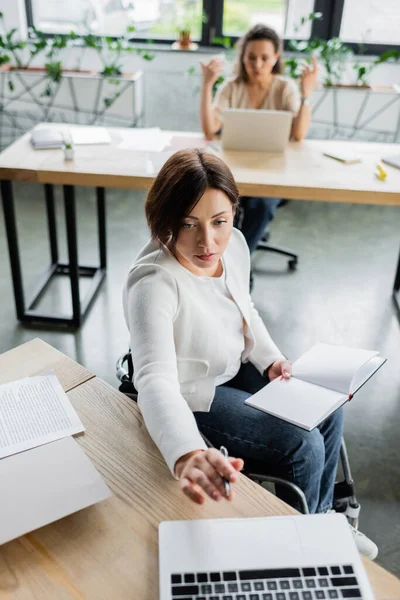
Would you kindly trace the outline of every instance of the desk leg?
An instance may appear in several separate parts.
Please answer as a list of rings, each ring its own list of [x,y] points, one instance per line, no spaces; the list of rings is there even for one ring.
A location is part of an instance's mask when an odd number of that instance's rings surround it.
[[[75,191],[73,186],[67,185],[63,185],[64,197],[66,223],[69,266],[69,272],[71,287],[72,305],[73,313],[72,324],[78,328],[81,323],[81,310],[80,301],[79,278],[78,253],[77,242],[76,217],[75,196]]]
[[[3,204],[4,216],[10,261],[16,310],[18,320],[22,321],[25,313],[25,305],[20,260],[17,233],[14,204],[12,185],[12,181],[0,181]]]
[[[393,293],[393,298],[396,306],[399,313],[400,315],[400,252],[399,254],[399,258],[398,260],[396,273],[394,282]]]
[[[98,187],[96,189],[97,200],[98,222],[99,253],[100,259],[100,269],[106,269],[107,265],[107,259],[106,236],[106,217],[105,194],[105,189]]]
[[[50,246],[51,259],[52,265],[56,265],[58,262],[57,228],[56,223],[54,201],[54,189],[53,185],[49,184],[44,184],[45,191],[45,195],[47,215]]]

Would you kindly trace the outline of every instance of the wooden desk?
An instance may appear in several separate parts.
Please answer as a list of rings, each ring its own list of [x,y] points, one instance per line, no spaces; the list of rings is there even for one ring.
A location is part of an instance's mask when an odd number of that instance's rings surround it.
[[[180,519],[263,516],[294,513],[295,511],[259,486],[242,475],[236,487],[237,495],[234,502],[213,503],[209,501],[202,507],[193,504],[183,495],[145,429],[137,405],[99,379],[93,378],[80,383],[67,393],[87,429],[84,435],[77,438],[115,494],[111,499],[58,521],[0,547],[0,598],[24,600],[35,598],[42,600],[128,600],[156,600],[158,596],[158,555],[157,528],[160,521]],[[35,340],[0,356],[0,372],[4,378],[14,373],[13,360],[21,365],[19,376],[31,374],[31,369],[24,370],[24,357],[30,356],[30,365],[35,359],[35,372],[42,371],[52,366],[57,370],[63,360],[71,376],[81,377],[82,367],[65,357],[61,360],[59,352]],[[377,600],[400,600],[400,580],[377,565],[364,560]]]
[[[148,189],[161,165],[173,151],[156,153],[133,151],[119,148],[119,144],[129,135],[130,129],[109,128],[112,145],[76,146],[74,161],[65,161],[61,150],[36,151],[31,148],[29,132],[0,154],[0,178],[17,313],[17,318],[22,321],[50,322],[54,324],[79,326],[91,303],[105,274],[106,264],[105,187]],[[387,166],[388,177],[384,183],[374,176],[375,164],[384,156],[399,153],[399,145],[326,140],[306,140],[302,142],[291,142],[285,155],[245,152],[221,152],[221,156],[231,168],[241,194],[333,202],[361,203],[383,205],[400,205],[400,170]],[[45,185],[52,263],[45,279],[39,286],[26,310],[16,232],[12,185],[13,180],[41,183]],[[97,187],[100,264],[97,268],[78,266],[74,185]],[[73,305],[73,318],[39,314],[35,306],[52,277],[58,273],[70,274]],[[54,222],[53,184],[63,185],[65,202],[69,256],[68,264],[59,264]],[[361,157],[361,164],[347,165],[324,156],[323,151],[334,151],[340,148],[352,152]],[[93,286],[85,302],[81,303],[79,292],[79,276],[93,276]],[[394,286],[394,296],[399,311],[400,265],[399,259]],[[169,132],[175,136],[203,139],[198,133]],[[71,130],[80,126],[46,123],[45,126]]]

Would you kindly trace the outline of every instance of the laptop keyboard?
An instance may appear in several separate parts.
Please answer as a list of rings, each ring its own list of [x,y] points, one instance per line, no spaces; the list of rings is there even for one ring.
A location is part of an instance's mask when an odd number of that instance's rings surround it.
[[[337,565],[305,568],[246,570],[223,572],[179,573],[171,574],[171,595],[173,600],[333,600],[337,599],[356,600],[363,599],[352,565]]]

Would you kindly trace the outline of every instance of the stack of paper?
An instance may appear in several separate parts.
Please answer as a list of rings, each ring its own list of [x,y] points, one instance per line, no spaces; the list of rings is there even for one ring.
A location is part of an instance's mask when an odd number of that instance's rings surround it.
[[[49,149],[62,148],[65,144],[63,133],[53,128],[46,127],[48,128],[39,127],[34,129],[31,134],[31,143],[34,149]]]
[[[88,145],[103,144],[107,144],[111,143],[111,138],[106,128],[100,127],[86,126],[81,126],[70,130],[70,136],[74,145]]]
[[[170,133],[162,131],[159,127],[153,128],[133,128],[123,133],[123,139],[118,146],[118,148],[143,152],[161,152],[170,142],[172,137]]]
[[[85,431],[84,427],[54,373],[50,373],[5,384],[0,386],[0,478],[2,491],[0,495],[0,540],[1,544],[109,497],[111,492],[81,448],[70,435]]]
[[[84,431],[84,427],[54,373],[24,379],[0,386],[0,459],[4,457]]]

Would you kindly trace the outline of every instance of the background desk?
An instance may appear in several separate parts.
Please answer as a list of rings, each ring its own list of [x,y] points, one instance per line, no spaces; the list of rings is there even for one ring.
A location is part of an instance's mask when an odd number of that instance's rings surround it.
[[[132,151],[119,148],[119,143],[129,135],[129,129],[109,128],[112,145],[76,146],[74,161],[64,161],[62,150],[34,151],[30,143],[30,133],[26,134],[0,154],[0,176],[6,227],[18,320],[29,322],[49,322],[54,324],[79,326],[93,299],[105,274],[106,262],[105,187],[140,189],[149,187],[162,164],[171,153],[166,151],[157,153]],[[242,195],[264,196],[332,202],[362,203],[380,205],[400,205],[400,170],[387,166],[388,176],[384,183],[374,176],[375,166],[381,157],[399,153],[399,145],[336,141],[306,140],[302,142],[292,142],[284,155],[244,152],[222,152],[221,156],[230,167]],[[26,308],[23,289],[11,182],[15,180],[37,182],[45,185],[52,263]],[[98,266],[79,266],[76,233],[76,222],[74,189],[75,185],[92,186],[97,190],[100,261]],[[70,276],[73,311],[72,318],[66,316],[44,315],[35,310],[35,306],[53,276],[62,273]],[[64,185],[69,260],[67,264],[59,264],[52,184]],[[340,149],[354,153],[362,159],[360,164],[347,165],[324,156],[323,151],[336,151]],[[79,276],[93,277],[93,284],[85,300],[81,302],[79,290]],[[399,258],[394,285],[394,298],[400,311],[400,262]],[[203,139],[202,135],[197,133],[170,132],[175,136]],[[52,123],[52,127],[65,129],[65,125]],[[80,126],[68,126],[72,129]]]
[[[0,598],[27,600],[34,598],[42,600],[158,600],[158,523],[163,520],[233,517],[250,517],[291,514],[295,511],[265,490],[242,475],[236,487],[237,495],[234,502],[206,503],[203,507],[195,505],[185,497],[171,476],[161,456],[145,430],[141,416],[136,404],[79,365],[37,338],[0,356],[0,384],[15,379],[17,364],[20,377],[36,374],[53,367],[86,428],[84,435],[76,437],[115,494],[111,499],[72,515],[0,547]],[[377,600],[400,600],[400,581],[375,563],[364,560]]]

